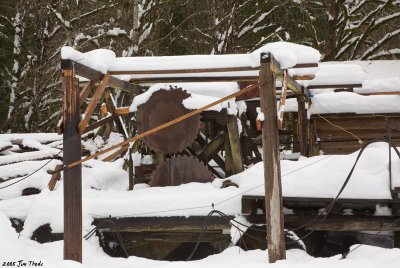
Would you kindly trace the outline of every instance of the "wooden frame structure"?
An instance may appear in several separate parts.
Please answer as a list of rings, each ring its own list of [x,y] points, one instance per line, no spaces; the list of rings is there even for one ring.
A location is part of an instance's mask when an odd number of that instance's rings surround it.
[[[157,128],[125,141],[99,153],[92,155],[81,160],[80,151],[80,138],[82,134],[115,120],[120,116],[129,115],[125,108],[112,107],[108,104],[108,110],[113,114],[89,126],[89,120],[107,86],[119,88],[134,95],[142,93],[138,83],[176,82],[246,81],[259,84],[262,111],[266,117],[263,127],[263,149],[265,169],[265,185],[266,191],[265,206],[269,208],[266,217],[268,227],[269,261],[274,262],[285,257],[285,247],[283,223],[281,184],[280,180],[278,127],[279,123],[276,105],[276,94],[275,79],[284,80],[285,86],[296,94],[302,94],[301,87],[294,78],[286,74],[279,64],[271,54],[262,54],[260,68],[248,67],[213,68],[205,69],[137,71],[132,70],[113,72],[103,74],[87,66],[71,60],[62,60],[61,67],[63,74],[64,106],[64,114],[62,123],[58,127],[58,132],[63,133],[64,139],[64,230],[64,258],[78,261],[82,260],[81,230],[82,226],[82,213],[81,164],[85,161],[91,159],[104,152],[121,147],[119,151],[128,149],[126,144],[163,128]],[[157,77],[133,79],[129,82],[123,81],[114,76],[122,74],[155,74]],[[85,111],[83,118],[79,119],[79,110],[80,104],[88,96],[91,89],[97,83],[97,87]],[[87,86],[79,93],[75,76],[81,76],[90,80]],[[259,71],[259,75],[249,76],[234,75],[236,71]],[[242,159],[236,159],[237,166],[232,167],[235,173],[243,171]],[[318,64],[310,63],[297,65],[292,68],[306,68],[319,66]],[[227,128],[235,128],[236,117],[229,117]],[[203,112],[207,107],[244,93],[234,94],[202,108]],[[218,77],[219,72],[232,72],[232,76]],[[295,79],[313,79],[312,74]],[[200,109],[186,115],[186,118],[199,112]],[[178,121],[174,120],[163,125],[172,125]],[[202,77],[187,75],[203,73]],[[286,97],[286,92],[280,104],[283,105]],[[177,77],[168,77],[168,74],[177,74]],[[234,158],[241,154],[231,152]],[[228,136],[232,140],[236,140],[236,136]],[[181,78],[178,74],[185,74]]]

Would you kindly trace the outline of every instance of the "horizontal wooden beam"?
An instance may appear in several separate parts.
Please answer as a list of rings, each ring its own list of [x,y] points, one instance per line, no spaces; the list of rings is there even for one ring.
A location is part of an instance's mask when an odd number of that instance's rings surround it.
[[[313,85],[306,87],[309,89],[327,89],[344,88],[358,88],[362,87],[362,84],[335,84],[329,85],[321,84],[319,85]]]
[[[233,72],[250,71],[259,70],[259,67],[244,66],[242,67],[226,67],[216,68],[182,69],[173,69],[151,70],[135,70],[115,71],[111,71],[110,74],[115,75],[125,75],[156,74],[177,74],[200,73],[205,73],[228,72]]]
[[[171,77],[161,77],[137,78],[133,78],[129,81],[132,83],[138,84],[155,83],[165,83],[188,82],[226,82],[249,81],[258,81],[258,75],[250,76],[237,76],[231,75],[233,76],[193,76]]]
[[[114,121],[117,117],[113,115],[106,117],[86,127],[83,133],[87,133],[88,132],[96,129],[108,123],[110,123]]]
[[[104,75],[100,72],[82,64],[72,60],[67,60],[63,59],[61,62],[61,69],[69,69],[69,70],[73,69],[75,74],[91,80],[97,81],[101,81]],[[130,83],[117,78],[113,76],[110,77],[109,85],[115,88],[118,88],[124,91],[132,94],[137,95],[141,93],[141,89],[136,85]]]
[[[400,221],[395,221],[399,218],[396,216],[381,216],[359,215],[328,215],[321,223],[322,215],[319,219],[312,221],[315,217],[315,215],[302,215],[293,214],[284,216],[285,222],[285,227],[289,229],[305,225],[304,230],[345,231],[400,231]],[[261,224],[265,223],[265,215],[250,215],[246,216],[246,219],[253,224]]]

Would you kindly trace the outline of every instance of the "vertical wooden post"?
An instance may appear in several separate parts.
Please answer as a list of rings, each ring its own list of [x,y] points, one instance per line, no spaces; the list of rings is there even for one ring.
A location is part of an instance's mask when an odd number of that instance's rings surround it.
[[[63,178],[64,192],[64,260],[73,260],[78,262],[82,262],[82,204],[81,165],[65,170]],[[63,66],[62,87],[63,85],[63,124],[64,128],[63,137],[63,162],[64,166],[81,159],[81,137],[79,133],[78,126],[80,120],[79,101],[79,80],[74,78],[73,66],[70,63],[69,66]]]
[[[309,155],[308,133],[309,129],[309,121],[307,117],[307,112],[305,104],[306,100],[306,96],[303,94],[298,94],[297,96],[298,108],[298,130],[300,146],[300,152],[302,156],[304,156],[308,157]]]
[[[269,262],[273,263],[279,260],[286,258],[285,245],[284,224],[282,204],[282,197],[279,150],[279,140],[277,120],[276,91],[274,74],[271,70],[271,54],[262,52],[261,57],[260,72],[259,76],[261,111],[265,114],[265,119],[262,125],[263,158],[264,166],[265,192],[266,227],[267,231],[268,250]]]
[[[231,176],[231,175],[235,174],[234,166],[233,161],[231,147],[228,130],[229,129],[225,128],[224,132],[225,137],[224,142],[224,149],[225,153],[224,157],[225,161],[225,177]]]
[[[231,152],[231,154],[233,162],[233,166],[234,174],[240,173],[244,170],[242,154],[241,150],[240,137],[237,120],[237,116],[228,114],[227,117],[227,127]]]
[[[129,164],[128,168],[129,172],[129,188],[127,189],[132,190],[133,190],[134,184],[134,179],[133,166],[132,151],[133,150],[129,149],[129,158],[128,162]]]

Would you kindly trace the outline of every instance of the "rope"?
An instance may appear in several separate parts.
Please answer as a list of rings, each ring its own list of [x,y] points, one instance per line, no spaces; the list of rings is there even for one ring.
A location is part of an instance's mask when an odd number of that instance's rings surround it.
[[[333,123],[329,120],[326,118],[322,116],[318,113],[314,113],[316,114],[322,119],[326,121],[328,123],[334,127],[338,128],[343,131],[349,134],[357,139],[360,144],[363,144],[363,142],[360,137],[359,137],[350,131],[345,129],[344,128]]]

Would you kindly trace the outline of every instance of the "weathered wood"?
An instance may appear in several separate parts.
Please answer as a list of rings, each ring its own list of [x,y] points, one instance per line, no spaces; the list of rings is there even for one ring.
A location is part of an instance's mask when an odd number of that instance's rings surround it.
[[[243,67],[232,67],[212,68],[190,69],[174,69],[152,70],[133,70],[115,71],[111,71],[110,74],[113,75],[125,75],[156,74],[178,74],[199,73],[205,73],[226,72],[230,72],[251,71],[260,69],[257,67],[245,66]]]
[[[228,131],[224,131],[224,154],[225,170],[224,168],[225,173],[225,177],[231,176],[231,175],[235,174],[235,173],[232,156],[231,148]]]
[[[244,89],[237,92],[231,94],[211,103],[196,110],[190,112],[180,117],[153,128],[138,135],[134,137],[129,138],[122,142],[112,146],[108,148],[98,152],[83,159],[74,163],[72,163],[66,168],[70,168],[77,165],[94,158],[100,155],[111,151],[124,145],[129,143],[140,139],[158,131],[166,128],[173,125],[186,119],[202,112],[212,107],[229,99],[234,98],[251,90],[259,84],[249,86]]]
[[[98,230],[105,231],[109,231],[134,232],[146,230],[149,231],[156,231],[181,232],[184,230],[199,230],[203,229],[205,216],[191,216],[189,217],[181,216],[161,217],[134,217],[112,218],[110,222],[106,220],[110,218],[98,218],[94,219],[93,224],[97,226],[101,221],[102,223]],[[229,220],[235,218],[230,216],[226,218],[217,216],[211,216],[207,218],[208,230],[220,230],[230,228]]]
[[[114,115],[110,115],[110,116],[103,118],[100,120],[86,127],[84,132],[83,134],[96,129],[102,126],[113,122],[116,118]]]
[[[75,74],[86,78],[90,80],[101,81],[104,75],[100,72],[82,64],[71,60],[66,60],[62,59],[61,62],[61,69],[65,69],[74,70]],[[130,83],[126,81],[121,80],[111,75],[109,83],[111,87],[118,88],[124,91],[129,93],[135,95],[142,93],[141,89],[136,85]]]
[[[227,117],[227,127],[229,139],[231,157],[232,157],[233,172],[236,174],[242,172],[244,169],[242,154],[240,143],[240,139],[237,120],[238,120],[236,116],[228,114]]]
[[[206,163],[208,163],[214,155],[218,153],[222,148],[224,143],[224,136],[223,132],[221,132],[210,142],[206,145],[205,146],[197,157],[201,160]]]
[[[115,115],[120,116],[128,115],[130,113],[129,108],[130,107],[116,107],[114,111]]]
[[[91,89],[95,83],[95,81],[94,80],[90,80],[88,84],[81,90],[79,98],[80,105],[82,105],[85,100],[89,94]]]
[[[290,215],[285,215],[285,227],[289,229],[304,225],[305,225],[304,230],[308,231],[312,230],[325,231],[393,231],[397,232],[400,231],[400,221],[394,222],[399,218],[395,216],[382,216],[360,215],[330,215],[326,217],[322,223],[320,220],[312,221],[315,217],[315,215],[302,215],[292,214]],[[250,222],[256,224],[260,224],[264,223],[264,219],[263,215],[250,215],[245,218]]]
[[[139,78],[133,78],[129,81],[132,83],[138,84],[155,83],[170,83],[175,82],[173,83],[182,82],[226,82],[249,81],[258,81],[258,75],[254,75],[255,76],[222,76],[224,77],[218,76],[205,77],[203,76],[194,76],[192,77],[188,76],[180,77],[176,77],[172,78],[168,76],[164,77],[159,77]]]
[[[277,124],[275,78],[271,68],[274,61],[271,54],[261,54],[260,80],[259,81],[260,91],[261,111],[265,114],[265,119],[262,125],[263,156],[264,164],[265,192],[266,221],[267,229],[268,250],[269,262],[273,263],[279,260],[286,258],[285,249],[285,240],[282,201],[281,177],[280,172],[279,143],[279,138]]]
[[[306,87],[309,89],[327,89],[344,88],[361,88],[362,86],[362,84],[334,84],[330,85],[322,84],[320,85],[313,85]]]
[[[315,77],[315,75],[307,74],[309,75],[294,75],[293,78],[295,80],[313,80]]]
[[[79,130],[80,133],[83,134],[85,130],[96,107],[105,89],[109,82],[110,76],[109,74],[106,74],[101,81],[95,92],[92,97],[90,102],[86,108],[85,112],[84,112],[82,120],[80,121],[78,126]]]
[[[56,166],[54,170],[51,178],[48,184],[48,187],[50,191],[53,191],[58,180],[60,180],[62,165],[56,165]]]
[[[81,165],[76,165],[75,167],[65,170],[63,179],[64,189],[64,260],[73,260],[78,262],[82,262],[82,187],[81,180],[82,176]],[[81,159],[81,136],[78,130],[78,125],[80,116],[79,107],[79,83],[78,79],[74,79],[74,74],[72,69],[67,70],[63,70],[62,84],[63,86],[63,124],[64,128],[63,137],[63,165],[68,165]]]
[[[309,121],[307,117],[307,112],[305,104],[306,98],[303,94],[297,96],[298,108],[298,131],[300,146],[300,151],[301,155],[308,157],[309,155],[309,146],[308,142],[309,140],[308,133]]]
[[[133,171],[134,169],[132,155],[132,151],[130,148],[129,153],[128,167],[129,179],[128,190],[133,190],[134,184],[134,173]]]

